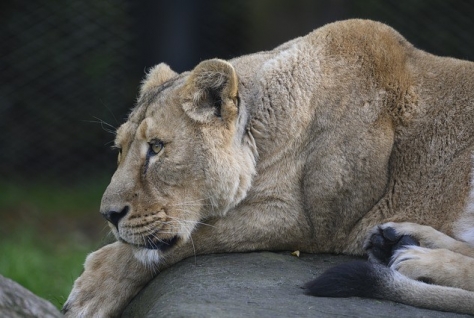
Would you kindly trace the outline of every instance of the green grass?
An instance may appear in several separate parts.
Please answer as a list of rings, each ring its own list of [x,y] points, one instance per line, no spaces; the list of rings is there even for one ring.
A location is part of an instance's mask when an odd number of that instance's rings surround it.
[[[50,301],[60,309],[66,300],[72,286],[74,279],[78,277],[82,270],[82,265],[86,256],[92,249],[94,245],[86,245],[78,246],[73,242],[68,239],[58,247],[33,230],[18,231],[16,235],[2,241],[0,245],[0,254],[2,258],[0,265],[0,273],[5,276],[17,282],[37,295]]]
[[[101,240],[108,232],[106,225],[98,213],[101,195],[107,184],[106,179],[100,179],[92,183],[69,185],[67,186],[52,182],[16,183],[0,183],[0,217],[2,221],[0,225],[0,274],[17,282],[39,296],[52,302],[56,307],[61,308],[67,297],[74,281],[81,273],[84,261],[87,254],[98,247]]]

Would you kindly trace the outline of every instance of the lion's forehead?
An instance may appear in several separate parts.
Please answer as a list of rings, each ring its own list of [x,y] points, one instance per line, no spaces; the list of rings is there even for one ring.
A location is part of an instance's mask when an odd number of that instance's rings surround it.
[[[116,140],[116,144],[124,146],[126,145],[130,145],[132,141],[137,140],[143,141],[147,141],[156,134],[157,129],[157,125],[154,118],[150,117],[147,117],[138,123],[132,121],[128,121],[121,126],[117,131]]]
[[[128,117],[127,122],[131,122],[139,125],[148,115],[149,110],[158,108],[168,104],[168,100],[179,98],[179,90],[185,81],[185,76],[183,74],[169,80],[158,86],[151,85],[147,85],[147,82],[143,83],[145,88],[138,98],[136,106],[132,109]]]
[[[165,142],[170,142],[176,138],[181,139],[188,135],[195,130],[194,125],[184,113],[181,105],[174,103],[169,103],[165,105],[158,105],[162,103],[156,103],[149,107],[141,120],[130,120],[125,123],[117,130],[116,139],[117,146],[123,146],[131,144],[135,140],[139,140],[148,142],[152,139],[157,138]]]
[[[127,122],[121,125],[116,134],[116,144],[125,144],[130,142],[138,137],[143,138],[150,134],[150,130],[156,129],[159,126],[165,126],[169,123],[175,125],[177,121],[181,120],[182,111],[180,106],[179,97],[180,97],[179,90],[184,80],[181,75],[157,87],[151,87],[141,94],[136,106],[132,110],[128,118]]]
[[[145,89],[140,96],[138,100],[137,107],[141,107],[140,113],[146,112],[149,108],[157,105],[156,101],[157,102],[162,102],[169,98],[173,98],[179,95],[178,92],[186,81],[187,74],[181,74],[165,82],[158,86],[148,85],[148,81],[144,83]]]

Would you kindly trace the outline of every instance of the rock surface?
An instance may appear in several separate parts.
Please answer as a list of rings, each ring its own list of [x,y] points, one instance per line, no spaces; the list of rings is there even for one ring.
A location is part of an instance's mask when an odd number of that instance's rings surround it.
[[[37,317],[60,317],[61,315],[59,311],[49,302],[35,295],[31,292],[17,283],[0,275],[0,317],[5,318]]]
[[[417,308],[394,302],[359,298],[318,298],[305,295],[301,285],[315,278],[328,268],[355,259],[347,256],[301,254],[298,258],[289,253],[255,252],[253,253],[204,255],[187,259],[165,270],[140,292],[123,313],[123,317],[468,317],[463,315]]]

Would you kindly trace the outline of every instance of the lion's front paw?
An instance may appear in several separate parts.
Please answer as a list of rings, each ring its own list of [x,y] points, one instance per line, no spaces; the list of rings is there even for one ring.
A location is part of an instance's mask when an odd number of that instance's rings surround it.
[[[110,304],[107,301],[108,299],[106,295],[107,291],[103,291],[100,286],[89,284],[95,281],[100,282],[101,278],[94,278],[89,273],[85,273],[75,281],[73,288],[62,310],[63,314],[67,317],[116,317],[120,314],[117,310],[113,308],[114,303]]]
[[[364,247],[368,254],[370,260],[388,265],[392,257],[396,251],[405,246],[412,245],[419,245],[419,243],[413,236],[401,234],[392,227],[393,223],[388,223],[386,224],[380,225],[372,229],[369,233],[366,241]]]
[[[134,257],[133,247],[119,242],[105,246],[88,256],[85,263],[85,269],[83,273],[75,282],[72,290],[63,308],[63,313],[68,317],[115,317],[119,316],[130,301],[138,292],[152,277],[150,271]]]
[[[106,266],[99,257],[98,251],[90,254],[86,260],[85,266],[85,270],[81,276],[75,281],[71,292],[62,310],[65,316],[70,317],[116,317],[120,315],[122,308],[117,302],[120,297],[121,292],[114,286],[114,274],[108,272]]]

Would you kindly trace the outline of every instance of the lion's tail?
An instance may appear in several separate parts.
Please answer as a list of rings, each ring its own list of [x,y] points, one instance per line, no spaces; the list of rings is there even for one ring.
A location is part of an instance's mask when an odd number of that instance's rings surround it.
[[[461,289],[429,284],[411,279],[388,267],[383,265],[369,262],[359,261],[355,261],[337,266],[328,270],[315,280],[305,285],[308,294],[321,297],[350,297],[354,296],[370,298],[385,299],[423,308],[469,314],[474,316],[474,292]]]

